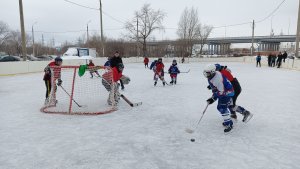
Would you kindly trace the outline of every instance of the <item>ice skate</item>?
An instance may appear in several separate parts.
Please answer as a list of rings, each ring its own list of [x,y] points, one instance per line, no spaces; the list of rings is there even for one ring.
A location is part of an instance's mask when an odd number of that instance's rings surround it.
[[[243,117],[244,116],[242,121],[246,123],[253,117],[253,114],[248,111],[246,111],[243,113]]]

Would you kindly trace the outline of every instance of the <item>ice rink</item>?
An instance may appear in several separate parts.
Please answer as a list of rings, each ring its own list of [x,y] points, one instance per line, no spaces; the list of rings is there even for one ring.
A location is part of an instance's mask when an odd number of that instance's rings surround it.
[[[185,132],[185,128],[192,128],[197,122],[206,104],[206,99],[211,96],[211,91],[207,90],[207,81],[202,73],[204,66],[208,63],[195,63],[179,64],[179,70],[184,71],[191,69],[189,73],[178,74],[178,81],[176,86],[163,86],[160,81],[156,87],[153,86],[153,72],[145,68],[142,63],[125,64],[124,74],[131,78],[130,84],[125,86],[125,90],[121,92],[134,102],[142,101],[143,105],[133,108],[121,99],[119,106],[119,110],[109,114],[94,116],[78,116],[49,114],[41,113],[40,109],[44,103],[45,87],[42,78],[44,73],[34,73],[22,75],[0,77],[0,169],[127,169],[236,169],[295,169],[300,167],[300,72],[291,70],[265,67],[257,68],[253,64],[239,63],[220,63],[228,66],[239,81],[242,87],[242,92],[236,104],[244,107],[254,114],[253,118],[247,123],[241,122],[242,116],[238,114],[238,121],[235,125],[233,132],[227,135],[223,134],[222,117],[216,108],[216,103],[209,106],[205,115],[195,133],[191,134]],[[170,76],[165,74],[166,81],[170,83]],[[166,71],[171,63],[165,63]],[[102,97],[107,97],[109,93],[105,93]],[[190,138],[194,138],[196,142],[191,142]]]

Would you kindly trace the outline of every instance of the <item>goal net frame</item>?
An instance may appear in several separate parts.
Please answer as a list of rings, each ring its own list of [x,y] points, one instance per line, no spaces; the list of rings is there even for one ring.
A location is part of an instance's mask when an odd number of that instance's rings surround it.
[[[105,105],[102,104],[103,107],[91,109],[86,108],[90,105],[82,105],[82,104],[76,95],[78,96],[78,89],[83,87],[85,84],[84,80],[80,79],[79,70],[80,66],[50,66],[51,74],[51,89],[50,94],[48,98],[48,102],[39,110],[42,112],[52,114],[80,115],[98,115],[110,113],[118,109],[115,102],[112,98],[110,101],[111,105],[107,104],[105,99],[105,101],[102,100],[101,102],[105,102]],[[85,72],[83,78],[85,75],[85,81],[89,80],[93,80],[98,83],[98,85],[84,86],[91,93],[86,93],[89,94],[94,93],[93,88],[97,89],[101,92],[99,96],[100,97],[106,98],[110,94],[100,82],[104,80],[109,83],[112,91],[114,91],[114,86],[112,82],[113,78],[112,68],[105,66],[91,66],[93,67],[88,66]],[[100,76],[100,78],[96,77],[92,79],[88,76],[92,73],[99,70],[104,72],[108,72],[110,76],[108,81],[104,79]],[[57,92],[64,96],[63,102],[57,100]],[[91,98],[90,103],[92,106],[100,103],[95,100]],[[60,77],[63,82],[60,87],[57,84],[57,82]],[[81,86],[76,86],[78,81],[83,81]],[[64,108],[58,108],[58,104],[64,105]],[[69,77],[69,79],[61,77],[60,76],[65,76]],[[57,75],[58,71],[59,73],[59,78]],[[68,81],[66,87],[66,80]],[[79,91],[84,93],[84,88],[83,91]]]

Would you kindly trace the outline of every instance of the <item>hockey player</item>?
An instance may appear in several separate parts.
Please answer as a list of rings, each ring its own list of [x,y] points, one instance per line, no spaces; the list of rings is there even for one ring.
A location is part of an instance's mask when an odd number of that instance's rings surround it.
[[[60,66],[62,65],[62,60],[60,57],[56,57],[53,62],[52,60],[44,69],[44,75],[43,79],[45,82],[46,90],[46,94],[45,105],[49,103],[54,104],[56,104],[56,95],[55,95],[57,87],[56,86],[56,85],[61,86],[62,82],[61,77],[61,70]],[[53,97],[52,97],[50,101],[49,98],[51,91],[52,86],[55,86],[54,91]],[[57,84],[56,82],[57,79]],[[52,68],[52,72],[51,70]]]
[[[181,73],[180,72],[179,68],[178,70],[177,61],[175,60],[173,60],[172,64],[169,69],[168,72],[170,74],[171,80],[170,84],[172,85],[173,83],[176,84],[177,80],[177,74]]]
[[[149,60],[149,58],[145,56],[144,59],[144,63],[146,69],[146,67],[149,68],[148,66]]]
[[[112,68],[111,71],[107,72],[102,75],[102,83],[106,90],[110,92],[109,95],[107,102],[110,105],[116,106],[112,104],[114,100],[115,104],[118,104],[118,102],[120,98],[119,88],[119,84],[117,82],[121,79],[122,75],[122,70],[123,72],[124,67],[123,63],[119,63],[117,66]]]
[[[120,62],[121,63],[123,64],[122,58],[121,58],[119,53],[117,50],[114,54],[114,55],[110,60],[110,65],[112,68],[118,66]],[[121,88],[123,91],[125,89],[123,84],[122,80],[120,80]]]
[[[217,108],[218,110],[221,114],[224,120],[223,124],[225,128],[224,131],[225,133],[230,132],[233,127],[233,123],[230,116],[230,112],[228,107],[230,103],[231,99],[231,98],[234,94],[234,91],[232,86],[228,79],[219,72],[216,69],[215,65],[211,64],[207,65],[203,72],[204,76],[208,79],[209,86],[211,87],[213,94],[212,98],[207,99],[207,103],[210,104],[214,103],[214,101],[218,99],[218,103]]]
[[[162,62],[162,58],[159,58],[156,64],[155,63],[154,78],[154,82],[155,80],[154,85],[155,87],[157,84],[158,78],[163,82],[163,86],[165,86],[166,83],[164,79],[164,64]]]
[[[106,62],[105,62],[104,66],[106,66],[110,67],[111,65],[111,61],[110,57],[108,57]]]
[[[89,73],[90,71],[91,78],[93,78],[93,73],[94,73],[99,77],[101,77],[98,72],[97,69],[92,68],[95,66],[92,60],[89,60],[89,65],[88,63],[89,69]]]
[[[155,66],[157,62],[157,60],[154,60],[151,64],[149,69],[154,71],[155,73]]]
[[[234,96],[232,96],[232,103],[229,107],[231,114],[231,118],[237,120],[237,116],[236,113],[237,112],[241,113],[243,116],[243,122],[247,122],[251,119],[253,115],[247,110],[244,108],[240,106],[236,105],[236,101],[238,97],[242,90],[238,80],[232,75],[230,70],[226,67],[228,66],[222,66],[219,64],[215,64],[216,68],[217,71],[221,72],[221,74],[227,78],[231,83],[233,87],[234,91]]]

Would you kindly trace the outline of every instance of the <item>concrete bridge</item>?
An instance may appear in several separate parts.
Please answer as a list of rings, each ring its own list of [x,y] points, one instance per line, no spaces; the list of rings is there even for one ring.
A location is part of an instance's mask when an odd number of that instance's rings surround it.
[[[226,54],[230,49],[231,44],[236,43],[252,43],[252,39],[251,35],[246,37],[233,37],[213,38],[208,38],[206,42],[208,46],[208,53],[211,54]],[[258,44],[258,51],[278,51],[281,42],[295,42],[296,40],[296,35],[278,35],[274,36],[254,36],[253,40],[255,41],[253,42]],[[176,48],[176,41],[159,41],[155,42],[148,42],[149,47],[153,47],[159,45],[175,46]],[[200,42],[195,41],[194,44],[200,44]]]

